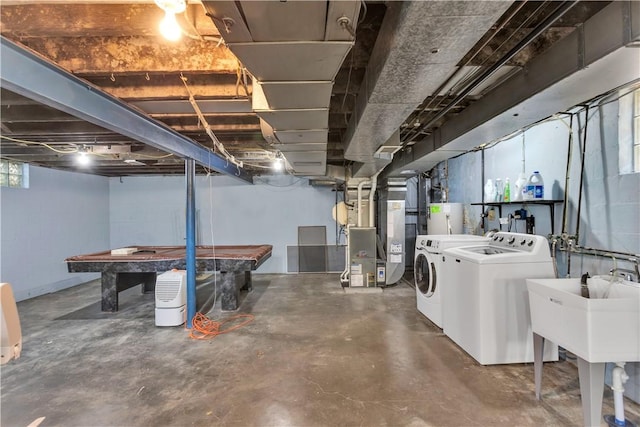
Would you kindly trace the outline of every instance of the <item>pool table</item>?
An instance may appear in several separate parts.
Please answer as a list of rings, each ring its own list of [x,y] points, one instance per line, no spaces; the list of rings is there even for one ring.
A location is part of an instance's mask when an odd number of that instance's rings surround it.
[[[73,256],[66,259],[69,272],[100,272],[102,285],[102,311],[115,313],[118,309],[118,293],[139,284],[143,284],[143,292],[154,292],[157,273],[177,269],[186,269],[186,246],[132,246],[137,250],[131,254],[113,255],[111,250],[89,254]],[[221,310],[230,311],[238,309],[239,289],[236,283],[236,276],[240,273],[244,273],[243,289],[251,290],[251,271],[255,270],[271,256],[272,245],[239,245],[237,246],[196,246],[196,269],[200,272],[220,271],[222,275],[221,296]]]

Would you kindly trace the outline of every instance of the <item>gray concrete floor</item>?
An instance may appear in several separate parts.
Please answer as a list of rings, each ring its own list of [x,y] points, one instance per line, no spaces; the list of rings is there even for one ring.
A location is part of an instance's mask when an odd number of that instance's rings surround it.
[[[254,291],[244,298],[239,312],[255,314],[253,324],[206,342],[191,340],[184,328],[155,328],[153,295],[139,295],[137,288],[121,294],[121,312],[103,315],[99,309],[99,281],[18,303],[24,340],[22,357],[1,368],[1,422],[3,427],[26,426],[38,417],[46,417],[40,426],[187,426],[192,425],[275,426],[493,426],[501,424],[519,426],[577,426],[582,424],[577,368],[570,362],[545,363],[542,401],[535,400],[532,364],[481,367],[416,310],[414,289],[404,283],[376,294],[344,294],[337,275],[310,274],[306,275],[254,275]],[[627,418],[636,423],[640,422],[640,407],[626,399]],[[605,391],[603,414],[613,413],[611,391]],[[199,302],[207,299],[213,284],[199,286]],[[210,316],[225,317],[217,305]]]

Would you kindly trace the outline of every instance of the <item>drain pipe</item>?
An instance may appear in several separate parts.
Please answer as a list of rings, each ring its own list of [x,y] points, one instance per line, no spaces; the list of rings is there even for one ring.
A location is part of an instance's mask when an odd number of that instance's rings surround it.
[[[612,420],[610,415],[604,417],[605,421],[611,426],[620,426],[631,425],[625,420],[624,411],[623,395],[624,391],[624,385],[629,378],[624,369],[625,362],[618,362],[612,371],[612,384],[611,388],[614,396],[614,403],[615,419]]]

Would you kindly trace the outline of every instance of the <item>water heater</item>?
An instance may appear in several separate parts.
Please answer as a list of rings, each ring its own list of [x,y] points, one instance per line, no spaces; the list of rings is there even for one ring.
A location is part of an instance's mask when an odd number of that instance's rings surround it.
[[[463,234],[463,204],[459,203],[433,203],[427,205],[427,234],[438,235]]]

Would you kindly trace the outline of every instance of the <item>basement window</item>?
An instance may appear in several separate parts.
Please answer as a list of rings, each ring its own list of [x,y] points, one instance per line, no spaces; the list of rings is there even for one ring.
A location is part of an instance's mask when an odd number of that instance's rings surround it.
[[[619,152],[619,174],[640,173],[640,87],[629,93],[622,96],[619,100],[619,113],[618,130]]]
[[[8,160],[0,159],[0,187],[21,188],[29,188],[29,183],[28,164]]]

